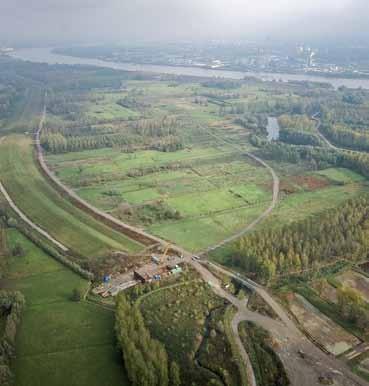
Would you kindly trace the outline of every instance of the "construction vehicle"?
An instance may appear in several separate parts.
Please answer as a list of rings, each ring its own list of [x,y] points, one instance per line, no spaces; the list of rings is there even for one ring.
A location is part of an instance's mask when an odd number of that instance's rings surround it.
[[[167,245],[162,256],[163,259],[165,259],[169,250],[171,246],[172,245],[168,244]]]

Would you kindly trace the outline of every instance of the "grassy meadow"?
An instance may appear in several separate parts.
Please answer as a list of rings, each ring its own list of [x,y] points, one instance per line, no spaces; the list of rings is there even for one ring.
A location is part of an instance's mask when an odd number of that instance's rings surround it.
[[[24,252],[22,256],[9,257],[7,278],[4,285],[8,288],[20,290],[26,298],[26,306],[17,335],[17,357],[13,364],[17,386],[38,386],[43,385],[64,386],[66,382],[70,385],[87,386],[103,385],[108,386],[128,385],[120,355],[116,349],[113,326],[114,322],[114,312],[86,302],[75,302],[71,300],[74,288],[88,289],[89,283],[58,263],[35,246],[16,230],[7,229],[9,251],[16,246],[21,246]]]
[[[70,203],[64,199],[49,185],[36,166],[33,156],[32,140],[28,137],[19,135],[7,137],[0,146],[0,178],[12,199],[24,213],[38,225],[45,229],[56,239],[70,248],[89,258],[93,259],[113,250],[121,250],[136,251],[140,249],[140,245],[134,242],[123,235],[108,228],[76,208]]]

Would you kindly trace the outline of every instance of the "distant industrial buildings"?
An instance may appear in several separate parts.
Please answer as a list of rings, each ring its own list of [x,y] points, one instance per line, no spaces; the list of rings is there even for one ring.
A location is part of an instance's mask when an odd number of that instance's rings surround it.
[[[3,47],[1,48],[0,49],[0,55],[6,55],[14,51],[14,49],[10,47]]]

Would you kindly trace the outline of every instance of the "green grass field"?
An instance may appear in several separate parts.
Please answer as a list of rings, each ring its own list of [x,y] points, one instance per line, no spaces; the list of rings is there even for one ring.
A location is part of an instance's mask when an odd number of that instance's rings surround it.
[[[48,162],[51,166],[56,167],[60,178],[73,184],[73,179],[88,177],[105,174],[121,174],[130,170],[140,168],[156,167],[175,162],[196,160],[215,157],[220,155],[224,152],[210,146],[210,148],[201,148],[187,149],[175,152],[160,152],[152,150],[140,151],[133,153],[123,153],[118,150],[110,149],[104,149],[92,150],[55,155],[48,156]],[[82,166],[82,171],[79,170]]]
[[[89,258],[95,258],[113,250],[119,250],[138,251],[141,246],[123,235],[108,228],[76,208],[66,200],[60,197],[39,172],[33,158],[32,140],[24,136],[13,136],[7,138],[0,146],[0,179],[5,186],[9,194],[22,211],[37,224],[48,231],[51,235],[59,241]]]
[[[293,222],[300,221],[312,215],[318,214],[324,210],[336,207],[345,201],[367,191],[367,186],[362,183],[354,183],[341,186],[330,186],[314,191],[302,191],[283,198],[267,220],[260,225],[260,227],[271,227],[285,225]]]
[[[17,337],[17,356],[14,365],[17,386],[64,386],[65,384],[79,386],[117,386],[128,385],[120,355],[116,350],[113,325],[115,320],[113,312],[85,302],[76,303],[71,300],[72,290],[78,287],[88,290],[88,283],[41,251],[16,230],[7,230],[9,246],[21,245],[25,253],[23,257],[9,257],[9,271],[6,282],[7,287],[22,291],[26,299],[26,306]]]
[[[119,94],[99,93],[95,95],[97,96],[96,101],[89,102],[82,105],[82,110],[84,114],[88,120],[96,121],[103,121],[122,120],[130,118],[137,118],[139,114],[136,112],[127,108],[120,106],[115,102],[123,96]]]
[[[347,184],[365,181],[365,178],[357,173],[354,172],[348,169],[340,168],[329,168],[331,169],[326,169],[315,173],[326,177],[330,180],[336,183]]]
[[[198,250],[220,241],[236,232],[253,220],[266,208],[271,199],[270,182],[271,178],[266,170],[250,162],[247,158],[235,153],[230,153],[227,146],[216,148],[197,148],[169,153],[142,151],[131,154],[123,154],[113,150],[100,150],[49,156],[48,161],[57,171],[59,176],[69,185],[78,186],[76,190],[79,195],[94,205],[108,211],[124,220],[146,228],[151,232],[192,250]],[[180,219],[154,219],[148,224],[141,217],[147,213],[147,205],[158,205],[158,201],[167,208],[180,214]],[[145,172],[143,176],[131,177],[120,173],[128,172],[128,167],[144,169],[162,164],[175,165],[174,169]],[[128,216],[119,209],[122,203],[130,208],[134,216]],[[104,183],[96,183],[99,176],[104,176]],[[77,168],[83,171],[78,175]]]
[[[209,245],[213,245],[235,233],[257,218],[262,211],[266,209],[267,205],[260,205],[252,207],[247,207],[211,216],[198,217],[193,219],[186,219],[167,224],[159,224],[153,225],[148,228],[150,232],[176,243],[192,251],[200,251],[207,248]]]

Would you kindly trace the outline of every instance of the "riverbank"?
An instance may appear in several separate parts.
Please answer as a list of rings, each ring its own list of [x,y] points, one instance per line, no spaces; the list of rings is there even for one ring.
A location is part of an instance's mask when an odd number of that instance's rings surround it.
[[[10,56],[16,59],[39,63],[92,66],[109,68],[117,70],[146,72],[185,76],[208,77],[231,79],[239,80],[248,77],[253,77],[265,81],[296,82],[306,82],[325,83],[329,84],[336,89],[340,87],[369,89],[369,79],[340,78],[336,78],[329,76],[326,77],[317,75],[301,74],[274,73],[233,71],[192,67],[141,64],[129,63],[122,63],[100,60],[60,55],[53,52],[53,48],[29,48],[27,49],[20,49],[11,53]]]

